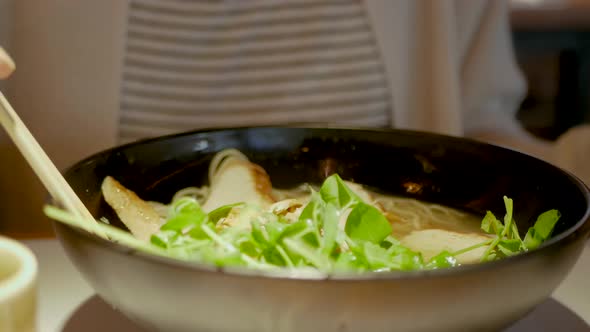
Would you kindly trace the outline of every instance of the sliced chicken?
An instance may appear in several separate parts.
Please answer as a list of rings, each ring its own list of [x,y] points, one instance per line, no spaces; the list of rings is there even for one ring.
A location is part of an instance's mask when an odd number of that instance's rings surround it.
[[[132,191],[126,188],[113,178],[108,175],[103,181],[101,189],[106,202],[114,209],[119,218],[127,227],[136,238],[145,241],[149,241],[152,234],[157,233],[163,222],[154,207],[140,198]]]
[[[274,201],[272,194],[272,187],[269,176],[261,167],[246,160],[238,159],[232,159],[226,161],[219,173],[215,175],[214,179],[210,179],[212,182],[209,195],[206,201],[202,207],[204,211],[209,212],[221,206],[235,203],[244,202],[258,205],[263,208],[268,208]]]
[[[407,247],[422,254],[425,260],[428,260],[442,251],[445,250],[449,252],[453,252],[476,245],[491,239],[489,236],[471,233],[461,233],[438,229],[427,229],[412,232],[408,235],[401,239],[401,244]],[[456,257],[458,262],[463,264],[478,263],[488,246],[484,246],[467,252]]]

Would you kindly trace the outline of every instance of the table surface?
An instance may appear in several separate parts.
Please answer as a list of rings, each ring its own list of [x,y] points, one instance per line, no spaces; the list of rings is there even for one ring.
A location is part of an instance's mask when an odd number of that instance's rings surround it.
[[[94,294],[89,285],[85,282],[66,256],[56,239],[44,239],[42,240],[21,240],[36,254],[39,264],[39,285],[38,332],[63,332],[64,324],[76,309]],[[554,292],[553,297],[573,311],[590,324],[590,288],[586,287],[588,278],[590,274],[590,243],[585,249],[577,264],[558,289]]]

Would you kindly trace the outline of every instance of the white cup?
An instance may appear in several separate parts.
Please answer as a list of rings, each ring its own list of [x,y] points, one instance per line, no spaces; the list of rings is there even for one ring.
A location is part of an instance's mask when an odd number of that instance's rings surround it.
[[[6,237],[0,236],[0,332],[31,332],[36,331],[37,282],[38,265],[34,255],[27,247],[16,241]]]

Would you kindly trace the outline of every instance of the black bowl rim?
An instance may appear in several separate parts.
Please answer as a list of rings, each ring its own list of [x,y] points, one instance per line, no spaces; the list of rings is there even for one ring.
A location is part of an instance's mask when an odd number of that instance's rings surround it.
[[[320,130],[375,132],[395,133],[411,136],[428,136],[458,142],[464,144],[474,144],[484,147],[498,149],[508,153],[519,154],[545,164],[562,172],[575,184],[582,193],[588,205],[584,216],[567,230],[545,242],[537,249],[510,257],[495,261],[442,269],[428,270],[351,273],[341,273],[330,275],[319,273],[300,275],[281,269],[270,271],[259,270],[242,267],[219,267],[214,265],[197,262],[184,261],[172,258],[144,252],[110,241],[77,227],[52,220],[57,234],[60,235],[59,226],[72,231],[99,246],[104,247],[111,251],[133,256],[152,263],[164,264],[171,268],[189,269],[195,272],[218,274],[229,276],[238,277],[283,279],[301,281],[326,281],[357,282],[381,280],[402,280],[422,278],[440,278],[451,277],[466,273],[482,272],[492,269],[498,269],[511,264],[517,264],[521,261],[544,255],[573,241],[580,236],[588,237],[590,233],[590,189],[577,177],[570,172],[543,160],[523,153],[500,146],[467,138],[414,130],[381,128],[348,127],[325,125],[307,125],[303,126],[291,125],[279,126],[253,126],[218,128],[205,128],[140,140],[120,145],[94,153],[68,167],[64,172],[66,179],[69,173],[80,166],[101,156],[126,149],[130,147],[165,140],[213,132],[271,129]]]

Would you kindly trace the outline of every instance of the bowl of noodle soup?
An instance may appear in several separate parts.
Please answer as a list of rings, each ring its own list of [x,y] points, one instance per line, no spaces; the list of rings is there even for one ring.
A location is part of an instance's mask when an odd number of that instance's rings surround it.
[[[328,128],[258,127],[202,130],[136,142],[98,153],[72,166],[64,176],[97,219],[108,220],[110,225],[140,237],[104,190],[105,178],[117,179],[114,195],[130,190],[148,204],[160,220],[170,213],[169,207],[190,198],[209,212],[222,204],[250,194],[241,186],[231,187],[250,176],[256,181],[263,171],[271,182],[254,182],[262,200],[272,197],[271,204],[309,200],[310,193],[321,192],[326,180],[337,174],[353,193],[378,208],[392,225],[392,236],[411,249],[419,233],[421,259],[425,262],[436,255],[436,245],[450,240],[438,237],[442,231],[486,237],[480,223],[488,210],[501,217],[505,211],[504,195],[514,200],[514,231],[523,235],[534,225],[537,216],[550,209],[560,210],[561,215],[548,239],[536,249],[498,260],[470,262],[473,257],[462,257],[466,264],[437,269],[377,270],[360,273],[309,273],[308,268],[294,274],[295,269],[256,269],[233,264],[219,265],[162,257],[101,238],[72,226],[54,222],[56,233],[68,256],[101,298],[148,330],[167,331],[498,331],[511,325],[549,297],[576,262],[590,233],[588,188],[574,176],[550,164],[517,152],[466,139],[411,131]],[[248,172],[227,174],[232,165],[228,161],[256,164]],[[285,217],[301,211],[285,209]],[[231,151],[220,158],[220,151]]]

